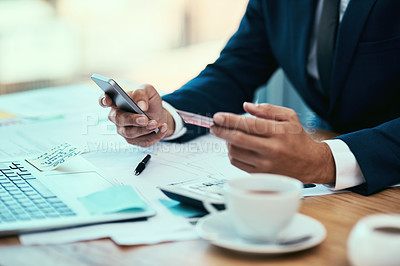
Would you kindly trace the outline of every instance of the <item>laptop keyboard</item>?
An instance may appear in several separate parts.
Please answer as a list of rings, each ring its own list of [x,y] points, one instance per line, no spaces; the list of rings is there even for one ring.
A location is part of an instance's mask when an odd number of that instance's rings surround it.
[[[18,162],[13,162],[8,164],[0,163],[0,224],[4,223],[20,221],[27,221],[62,217],[75,216],[76,214],[33,175]]]

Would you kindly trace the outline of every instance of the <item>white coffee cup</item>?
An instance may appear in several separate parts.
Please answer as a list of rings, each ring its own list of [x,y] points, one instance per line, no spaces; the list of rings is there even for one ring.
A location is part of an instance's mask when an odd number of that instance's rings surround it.
[[[374,214],[362,218],[353,228],[349,236],[347,246],[349,259],[352,265],[357,266],[395,266],[400,265],[400,214]]]
[[[303,184],[296,179],[284,176],[271,174],[253,174],[249,177],[239,178],[228,181],[223,188],[223,193],[225,200],[226,209],[237,233],[241,237],[249,241],[256,242],[273,242],[277,241],[279,237],[279,233],[283,231],[294,217],[300,205],[300,200],[302,192]],[[208,201],[204,201],[204,205],[207,210],[212,213],[219,212]]]

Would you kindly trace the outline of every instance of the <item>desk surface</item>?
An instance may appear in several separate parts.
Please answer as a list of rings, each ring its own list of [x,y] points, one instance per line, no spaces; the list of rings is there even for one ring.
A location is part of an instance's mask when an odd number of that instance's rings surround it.
[[[327,230],[327,239],[318,246],[308,250],[282,256],[251,256],[232,252],[210,245],[207,241],[201,240],[176,242],[145,246],[119,247],[110,240],[106,239],[70,244],[38,246],[21,246],[17,237],[0,238],[0,265],[127,265],[259,265],[349,265],[347,258],[346,247],[347,239],[350,231],[357,221],[364,216],[376,213],[400,213],[400,187],[388,189],[380,193],[367,197],[353,193],[335,194],[323,196],[310,197],[303,199],[300,212],[316,219],[323,223]],[[325,132],[316,132],[312,137],[316,139],[326,139],[336,135]]]
[[[71,244],[40,246],[21,246],[17,237],[0,239],[0,265],[52,265],[184,265],[250,265],[303,265],[349,265],[346,250],[347,239],[351,229],[361,217],[376,213],[400,213],[400,187],[388,189],[372,196],[366,197],[353,193],[336,194],[323,196],[309,197],[303,199],[300,212],[321,221],[327,229],[327,238],[318,246],[308,250],[282,256],[253,256],[236,253],[212,246],[207,241],[201,240],[168,243],[146,246],[122,247],[116,246],[111,240],[105,239]]]

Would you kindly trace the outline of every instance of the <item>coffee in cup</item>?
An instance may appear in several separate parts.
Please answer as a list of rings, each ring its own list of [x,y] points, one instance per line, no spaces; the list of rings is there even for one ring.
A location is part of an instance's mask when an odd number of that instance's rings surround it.
[[[254,242],[276,242],[280,234],[289,224],[297,212],[300,205],[300,200],[302,192],[303,184],[296,179],[284,176],[271,174],[253,174],[249,177],[239,178],[228,181],[223,188],[223,192],[226,208],[232,223],[238,235],[246,240]],[[205,206],[208,211],[213,212],[218,212],[210,203],[206,201]]]

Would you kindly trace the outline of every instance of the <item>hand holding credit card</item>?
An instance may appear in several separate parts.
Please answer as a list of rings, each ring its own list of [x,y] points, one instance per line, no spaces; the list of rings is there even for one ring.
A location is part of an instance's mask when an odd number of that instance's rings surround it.
[[[210,117],[200,115],[184,111],[178,110],[176,110],[179,115],[183,120],[186,123],[202,127],[210,128],[214,123],[213,124],[213,119]]]

